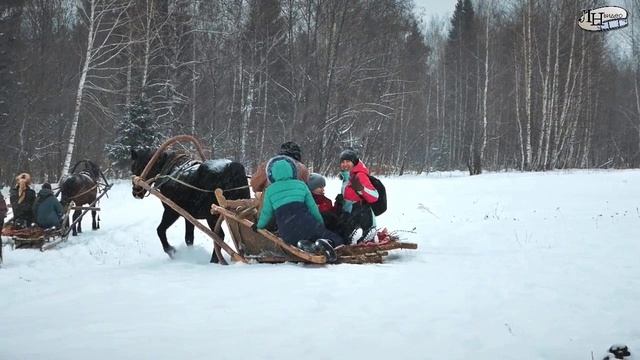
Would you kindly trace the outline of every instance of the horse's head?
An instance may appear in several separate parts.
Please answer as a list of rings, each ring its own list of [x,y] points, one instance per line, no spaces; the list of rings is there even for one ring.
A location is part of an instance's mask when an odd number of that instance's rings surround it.
[[[131,172],[133,176],[141,176],[145,168],[152,158],[156,151],[155,149],[131,149]],[[162,152],[153,165],[145,175],[143,179],[145,181],[159,174],[165,165],[170,154]],[[134,184],[133,185],[132,193],[135,198],[142,199],[147,191],[141,187]]]
[[[151,158],[154,152],[148,149],[138,149],[131,148],[131,164],[130,169],[133,176],[140,176]],[[146,192],[142,187],[138,186],[133,183],[132,188],[132,194],[135,198],[142,199]],[[147,174],[147,178],[150,175],[152,174]]]

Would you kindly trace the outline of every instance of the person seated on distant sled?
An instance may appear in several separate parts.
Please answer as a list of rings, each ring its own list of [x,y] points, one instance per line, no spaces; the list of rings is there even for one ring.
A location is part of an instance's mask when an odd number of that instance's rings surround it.
[[[324,222],[326,228],[336,233],[340,233],[340,229],[338,227],[338,221],[339,209],[334,206],[332,200],[331,200],[325,196],[325,191],[326,181],[324,177],[317,173],[310,173],[307,184],[315,202],[318,207]]]
[[[32,223],[34,219],[32,208],[35,201],[36,195],[35,191],[30,188],[31,182],[31,176],[27,173],[22,173],[16,177],[16,185],[10,189],[10,201],[13,211],[14,218],[13,219],[13,225],[18,228],[22,228],[29,227]]]
[[[265,229],[274,216],[278,227],[279,236],[288,244],[312,253],[321,252],[327,256],[327,260],[331,262],[337,260],[333,247],[342,245],[344,241],[340,236],[326,229],[321,215],[306,184],[297,179],[297,172],[294,160],[287,156],[279,155],[269,160],[266,167],[269,180],[272,184],[266,188],[263,198],[263,205],[257,223],[251,228],[255,231],[259,229]]]
[[[0,184],[0,238],[1,236],[1,231],[4,225],[4,220],[6,217],[8,212],[8,208],[4,198],[1,192],[3,186],[4,185]],[[1,237],[0,239],[0,245],[1,243]]]
[[[49,183],[44,183],[38,194],[36,201],[35,201],[33,213],[35,214],[35,221],[37,225],[43,228],[50,228],[52,227],[59,228],[63,219],[64,211],[61,204],[53,194],[51,186]]]
[[[375,216],[369,204],[377,202],[379,196],[378,192],[369,179],[369,171],[353,149],[346,149],[340,153],[340,163],[342,183],[342,197],[336,198],[336,206],[341,207],[340,220],[343,230],[342,235],[347,239],[354,243],[373,241],[376,234],[376,227]]]

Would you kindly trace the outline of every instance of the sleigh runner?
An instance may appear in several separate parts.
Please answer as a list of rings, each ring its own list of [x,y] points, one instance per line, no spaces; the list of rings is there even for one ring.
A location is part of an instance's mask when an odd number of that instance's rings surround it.
[[[310,254],[284,242],[281,238],[266,230],[260,229],[256,232],[250,229],[256,220],[258,199],[226,200],[221,189],[217,189],[215,193],[219,205],[213,204],[211,208],[212,213],[220,214],[222,219],[226,221],[233,242],[240,256],[247,260],[251,260],[261,263],[272,263],[295,262],[318,264],[325,264],[327,261],[324,255]],[[338,256],[337,263],[365,264],[370,263],[382,263],[390,251],[398,249],[417,249],[417,243],[401,242],[397,236],[384,231],[380,233],[384,237],[377,243],[340,246],[335,249]]]

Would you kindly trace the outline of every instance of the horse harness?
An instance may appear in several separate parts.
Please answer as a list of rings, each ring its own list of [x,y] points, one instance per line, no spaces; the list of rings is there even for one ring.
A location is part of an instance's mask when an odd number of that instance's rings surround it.
[[[177,165],[177,164],[189,156],[186,154],[180,154],[165,163],[158,174],[146,181],[149,184],[155,183],[153,187],[159,189],[170,180],[180,184],[193,190],[208,193],[214,193],[215,191],[200,188],[187,183],[179,179],[178,176],[188,169],[202,164],[202,161],[196,160],[188,160],[181,164]],[[250,187],[248,185],[222,190],[226,192]],[[173,171],[170,170],[176,165],[179,167]],[[149,196],[148,192],[145,196]]]

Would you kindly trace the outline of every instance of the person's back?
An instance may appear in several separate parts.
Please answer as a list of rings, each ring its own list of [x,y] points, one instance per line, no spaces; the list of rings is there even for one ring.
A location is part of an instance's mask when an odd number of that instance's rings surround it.
[[[29,226],[33,221],[33,213],[32,209],[36,196],[35,191],[29,187],[31,183],[31,179],[29,174],[23,173],[16,178],[16,184],[10,191],[10,202],[12,207],[14,218],[14,224],[24,227]]]
[[[53,194],[50,183],[45,183],[39,192],[34,206],[35,222],[41,227],[45,228],[56,227],[60,227],[64,212],[61,204]]]
[[[262,209],[256,227],[263,230],[268,224],[271,218],[275,216],[280,236],[286,242],[291,245],[297,246],[300,240],[307,240],[326,239],[331,240],[333,246],[337,246],[343,243],[342,238],[326,229],[319,211],[306,184],[296,178],[296,168],[292,158],[285,156],[276,156],[270,160],[267,166],[267,171],[271,185],[265,190]]]

